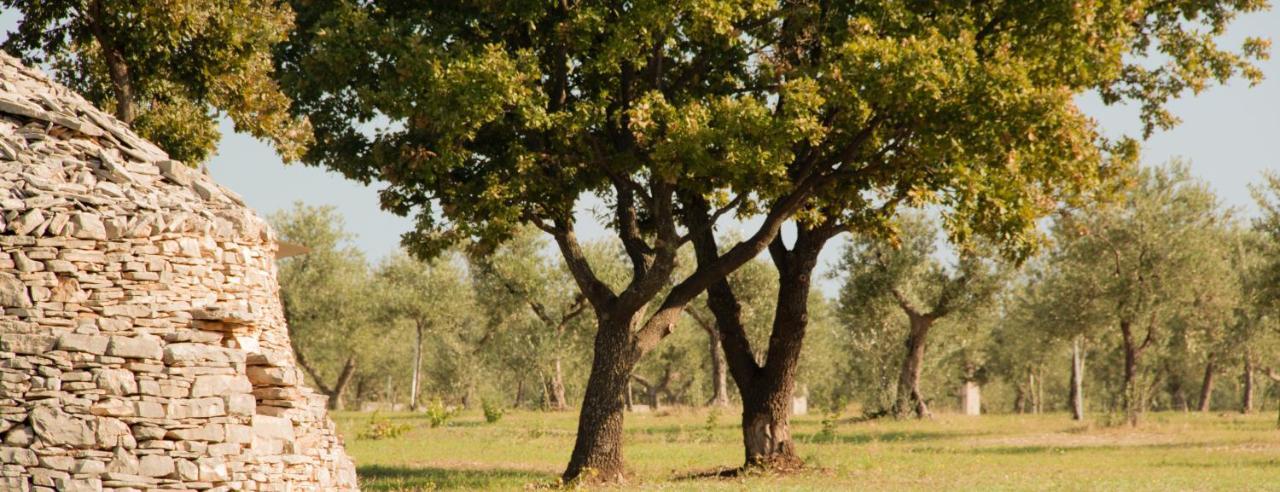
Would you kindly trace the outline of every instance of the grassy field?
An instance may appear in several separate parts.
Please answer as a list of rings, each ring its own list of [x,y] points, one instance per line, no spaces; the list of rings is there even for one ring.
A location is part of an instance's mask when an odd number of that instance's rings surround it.
[[[1071,422],[1065,414],[1028,416],[996,415],[976,418],[944,415],[922,422],[877,421],[839,424],[824,434],[821,415],[796,418],[793,427],[810,470],[790,476],[754,476],[730,479],[687,478],[695,474],[738,464],[742,457],[735,413],[723,413],[710,426],[707,410],[676,410],[628,415],[625,454],[632,476],[625,489],[673,490],[1280,490],[1280,437],[1274,413],[1250,416],[1231,414],[1150,414],[1137,430]],[[336,418],[358,467],[364,490],[520,490],[553,483],[571,451],[576,413],[511,412],[497,424],[487,424],[479,412],[462,414],[441,427],[431,429],[424,415],[386,412],[376,417],[412,427],[398,438],[374,440],[356,438],[370,424],[370,413],[339,413]]]

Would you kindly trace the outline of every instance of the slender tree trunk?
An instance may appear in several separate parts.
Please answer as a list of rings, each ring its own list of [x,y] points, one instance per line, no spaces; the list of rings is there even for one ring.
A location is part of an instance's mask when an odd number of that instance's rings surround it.
[[[1026,393],[1022,384],[1015,384],[1014,387],[1015,392],[1014,407],[1014,412],[1020,414],[1027,413]]]
[[[557,411],[563,411],[567,409],[567,403],[565,395],[565,390],[563,382],[563,373],[561,360],[557,357],[554,362],[552,372],[546,383],[546,387],[548,399],[548,406],[550,410]]]
[[[92,4],[92,14],[89,22],[90,28],[106,63],[116,105],[115,112],[116,118],[127,124],[131,124],[136,116],[136,106],[133,86],[128,66],[120,50],[114,43],[102,23],[101,18],[106,15],[103,4],[102,0],[95,0]]]
[[[713,327],[708,326],[707,331],[709,338],[709,352],[711,359],[713,393],[706,405],[726,408],[729,404],[727,364],[721,346],[720,333]]]
[[[641,314],[633,313],[623,319],[602,312],[599,316],[592,368],[586,386],[578,423],[575,445],[568,465],[562,477],[567,484],[580,480],[613,482],[622,480],[624,472],[622,448],[624,409],[624,397],[632,371],[640,356],[631,339],[632,326]]]
[[[514,400],[514,407],[519,408],[522,406],[524,398],[524,387],[525,383],[524,378],[518,378],[516,392]]]
[[[1199,396],[1198,411],[1204,413],[1210,412],[1211,407],[1212,397],[1215,381],[1216,361],[1211,353],[1206,364]]]
[[[1242,378],[1242,393],[1241,412],[1245,414],[1251,414],[1254,410],[1254,379],[1252,359],[1248,354],[1244,359],[1244,364]]]
[[[1042,413],[1042,386],[1037,375],[1036,367],[1028,368],[1028,381],[1029,393],[1031,400],[1031,407],[1033,415]]]
[[[416,335],[414,349],[414,363],[412,371],[410,394],[410,410],[416,412],[419,407],[420,376],[421,370],[424,332],[424,328],[422,322],[417,322],[415,333]]]
[[[330,410],[344,410],[343,396],[346,389],[353,378],[357,363],[354,355],[350,355],[347,359],[337,381],[333,387],[332,393],[329,396],[329,400],[328,405]]]
[[[1072,411],[1072,419],[1079,421],[1084,419],[1085,408],[1083,394],[1083,386],[1084,358],[1081,346],[1081,342],[1078,338],[1073,342],[1072,351],[1072,359],[1070,397],[1070,404]]]
[[[1141,350],[1133,336],[1131,322],[1122,320],[1120,324],[1122,333],[1124,354],[1122,407],[1126,415],[1126,419],[1131,426],[1138,426],[1143,401],[1141,389],[1137,380],[1137,371],[1140,360]]]
[[[933,320],[921,315],[910,315],[911,328],[905,343],[906,352],[901,369],[893,413],[898,418],[905,418],[913,412],[917,418],[923,419],[931,416],[920,388],[920,382],[925,351],[926,339]]]

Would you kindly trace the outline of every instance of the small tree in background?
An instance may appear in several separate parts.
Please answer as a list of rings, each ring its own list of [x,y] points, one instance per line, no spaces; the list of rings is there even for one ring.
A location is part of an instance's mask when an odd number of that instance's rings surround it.
[[[371,329],[371,314],[376,306],[370,294],[372,287],[368,266],[361,252],[350,243],[352,236],[344,230],[342,219],[332,207],[313,207],[295,203],[292,209],[278,212],[269,217],[281,240],[305,246],[311,251],[306,254],[284,259],[279,262],[279,281],[281,298],[293,348],[298,362],[318,390],[328,396],[330,409],[342,409],[346,392],[358,368],[364,345],[380,335]]]
[[[504,348],[491,354],[494,364],[504,368],[522,385],[532,372],[536,376],[548,409],[558,411],[567,410],[570,404],[566,396],[566,366],[579,367],[577,356],[589,338],[588,323],[584,323],[588,308],[586,299],[576,290],[567,272],[545,255],[546,245],[535,228],[521,230],[511,240],[484,254],[473,252],[468,256],[478,297],[486,301],[490,334],[494,344]],[[524,387],[516,388],[516,404],[524,399]]]
[[[938,319],[976,309],[991,302],[1004,278],[991,255],[983,255],[974,249],[962,248],[954,266],[943,265],[935,256],[940,233],[934,224],[922,216],[913,214],[900,216],[893,240],[862,235],[856,236],[843,253],[840,269],[848,274],[840,294],[841,312],[856,312],[891,301],[906,317],[908,329],[904,343],[905,349],[898,377],[892,413],[902,419],[913,412],[919,419],[930,416],[920,382],[929,334]]]
[[[409,405],[411,410],[418,411],[420,403],[420,393],[425,341],[429,336],[438,340],[458,331],[457,327],[475,323],[474,319],[481,314],[477,312],[472,290],[464,271],[458,265],[460,260],[452,256],[443,256],[430,261],[420,261],[400,252],[380,263],[376,273],[378,291],[376,295],[381,305],[377,314],[386,327],[402,324],[411,328],[413,344],[413,363],[411,368]]]
[[[1082,297],[1061,297],[1056,300],[1060,309],[1088,312],[1119,331],[1122,362],[1120,405],[1127,421],[1135,425],[1149,400],[1150,381],[1142,357],[1165,340],[1178,317],[1196,308],[1200,285],[1208,275],[1229,270],[1222,265],[1230,258],[1222,243],[1224,217],[1214,196],[1204,183],[1191,177],[1185,164],[1173,163],[1167,166],[1137,170],[1132,178],[1133,185],[1118,203],[1098,206],[1087,212],[1062,216],[1053,227],[1060,246],[1053,259],[1060,283],[1090,287],[1097,295]]]

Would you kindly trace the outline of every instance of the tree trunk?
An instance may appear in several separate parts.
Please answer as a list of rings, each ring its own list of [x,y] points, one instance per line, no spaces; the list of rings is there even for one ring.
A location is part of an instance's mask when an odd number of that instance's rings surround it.
[[[893,412],[897,418],[905,418],[913,412],[917,418],[923,419],[931,416],[920,388],[920,382],[927,335],[933,320],[921,315],[910,315],[910,330],[905,344],[906,352],[901,369]]]
[[[632,326],[641,314],[634,313],[622,320],[603,312],[599,317],[592,367],[581,406],[575,443],[568,466],[562,476],[565,483],[573,483],[581,480],[611,482],[622,481],[624,470],[622,447],[624,408],[624,395],[639,355],[631,339]]]
[[[726,364],[743,400],[742,427],[744,450],[744,468],[762,467],[784,471],[795,470],[803,465],[791,435],[789,420],[792,413],[796,374],[808,320],[808,300],[811,288],[811,277],[821,250],[830,234],[816,233],[802,226],[798,228],[794,247],[789,250],[778,236],[769,245],[770,255],[779,272],[779,285],[771,334],[763,366],[757,362],[742,320],[741,306],[727,279],[715,282],[707,290],[707,303],[715,318],[715,330],[725,355]],[[714,256],[716,247],[710,233],[706,232],[693,241],[700,262]]]
[[[1020,414],[1026,413],[1027,406],[1025,392],[1023,386],[1020,384],[1015,384],[1014,387],[1015,392],[1014,407],[1014,412]]]
[[[1082,352],[1080,339],[1076,339],[1073,343],[1072,350],[1072,367],[1071,371],[1070,404],[1072,411],[1072,419],[1079,421],[1084,419],[1085,408],[1083,396],[1083,387],[1084,357]]]
[[[1141,349],[1133,336],[1131,323],[1127,321],[1121,321],[1121,327],[1124,357],[1122,407],[1126,415],[1126,419],[1131,426],[1137,426],[1143,402],[1141,391],[1137,379],[1137,371],[1141,353]]]
[[[350,355],[347,359],[337,381],[333,387],[333,389],[329,397],[328,406],[330,410],[343,410],[344,406],[343,397],[345,390],[350,382],[353,378],[356,366],[356,359],[354,355]]]
[[[552,374],[546,382],[549,409],[555,411],[563,411],[567,409],[567,405],[563,380],[562,364],[560,359],[556,358],[554,362]]]
[[[1245,414],[1249,414],[1253,413],[1254,408],[1254,380],[1252,358],[1246,354],[1244,360],[1244,364],[1242,378],[1242,393],[1241,412]]]
[[[1211,408],[1212,396],[1215,380],[1216,362],[1211,353],[1206,364],[1199,396],[1199,402],[1198,411],[1204,413],[1209,412]]]
[[[410,410],[416,412],[419,407],[419,401],[420,379],[422,359],[424,331],[422,322],[417,322],[415,331],[414,362],[412,372],[410,394]]]
[[[514,400],[514,407],[519,408],[522,406],[524,398],[524,387],[525,383],[524,378],[519,378],[517,381],[517,385],[516,392]]]
[[[1036,370],[1034,367],[1028,369],[1028,384],[1031,407],[1031,413],[1036,414],[1040,414],[1042,410],[1042,399],[1041,386],[1039,383],[1037,376]]]
[[[713,327],[708,327],[707,331],[709,338],[709,352],[711,359],[713,393],[707,404],[708,406],[721,407],[727,407],[729,403],[727,364],[722,350],[719,332]]]
[[[127,124],[131,124],[136,116],[136,104],[133,86],[128,66],[119,48],[115,46],[99,19],[105,14],[102,0],[95,0],[92,5],[93,12],[89,21],[90,29],[98,43],[108,69],[108,74],[111,81],[113,94],[116,103],[115,114],[116,118]]]
[[[961,407],[963,415],[972,416],[977,416],[981,415],[981,387],[978,382],[971,379],[968,379],[963,382],[961,400]]]

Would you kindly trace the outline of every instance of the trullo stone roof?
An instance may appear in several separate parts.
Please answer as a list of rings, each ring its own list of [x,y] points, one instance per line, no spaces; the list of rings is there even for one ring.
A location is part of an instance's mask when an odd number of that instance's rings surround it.
[[[276,247],[271,229],[236,196],[204,175],[168,158],[165,153],[75,94],[13,58],[0,53],[0,464],[0,490],[134,491],[183,490],[222,491],[355,490],[355,473],[324,407],[325,397],[306,387],[294,361],[278,295],[273,257]]]

